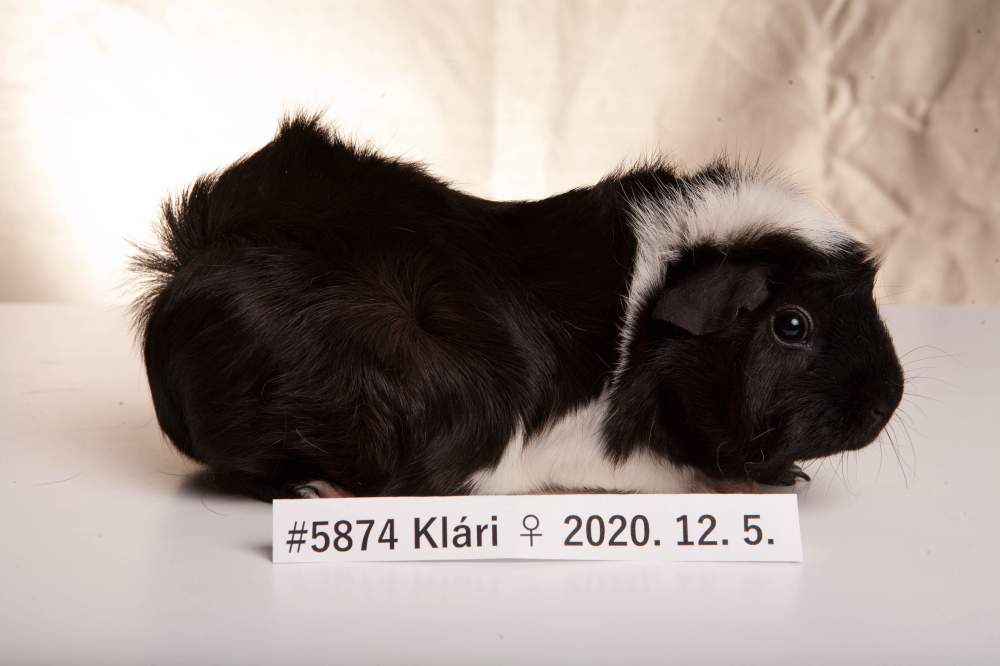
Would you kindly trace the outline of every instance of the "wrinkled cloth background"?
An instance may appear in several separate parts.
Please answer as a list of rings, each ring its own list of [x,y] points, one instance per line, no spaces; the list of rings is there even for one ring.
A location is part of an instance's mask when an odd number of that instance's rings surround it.
[[[162,196],[266,143],[284,111],[318,108],[346,134],[429,165],[434,173],[473,193],[494,198],[535,198],[593,182],[613,168],[653,153],[664,153],[684,168],[694,168],[723,151],[774,164],[835,210],[886,254],[879,287],[883,302],[1000,302],[1000,1],[849,2],[845,0],[637,2],[177,2],[80,0],[70,3],[6,0],[0,14],[0,300],[124,302],[128,297],[127,240],[148,242]]]

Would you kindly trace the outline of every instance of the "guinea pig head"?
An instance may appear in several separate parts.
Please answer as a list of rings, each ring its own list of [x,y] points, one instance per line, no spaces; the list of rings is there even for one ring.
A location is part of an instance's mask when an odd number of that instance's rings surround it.
[[[790,485],[801,473],[795,463],[865,446],[877,438],[901,400],[904,377],[891,340],[872,298],[877,265],[863,244],[849,241],[821,250],[790,233],[757,233],[725,244],[702,243],[683,250],[663,267],[663,278],[640,311],[628,352],[629,364],[616,385],[620,415],[642,424],[638,411],[644,403],[654,422],[643,424],[652,445],[674,462],[695,467],[710,478]]]

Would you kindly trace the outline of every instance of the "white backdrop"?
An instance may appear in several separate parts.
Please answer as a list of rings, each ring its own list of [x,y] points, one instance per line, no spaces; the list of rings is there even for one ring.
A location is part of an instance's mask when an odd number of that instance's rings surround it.
[[[3,0],[0,11],[0,300],[123,302],[128,239],[146,241],[162,196],[268,141],[282,113],[296,108],[319,109],[346,133],[393,153],[425,162],[439,175],[476,194],[501,198],[534,198],[593,181],[620,163],[659,150],[691,169],[724,150],[764,158],[797,179],[883,249],[887,259],[879,287],[889,302],[1000,302],[1000,3],[988,0],[887,2],[803,1],[577,2],[178,2],[82,0],[68,3]]]

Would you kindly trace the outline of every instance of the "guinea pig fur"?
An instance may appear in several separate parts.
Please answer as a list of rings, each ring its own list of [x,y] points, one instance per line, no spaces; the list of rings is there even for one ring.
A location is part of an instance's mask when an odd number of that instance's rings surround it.
[[[497,202],[462,194],[419,167],[346,143],[309,116],[285,119],[274,141],[164,203],[159,247],[142,250],[133,261],[145,280],[136,319],[158,422],[178,450],[207,465],[221,486],[263,498],[296,496],[497,494],[576,490],[674,492],[752,488],[754,483],[791,484],[805,476],[795,463],[868,445],[888,422],[902,395],[903,373],[872,296],[877,266],[870,253],[833,216],[768,172],[721,161],[689,176],[658,162],[614,173],[595,185],[537,201]]]

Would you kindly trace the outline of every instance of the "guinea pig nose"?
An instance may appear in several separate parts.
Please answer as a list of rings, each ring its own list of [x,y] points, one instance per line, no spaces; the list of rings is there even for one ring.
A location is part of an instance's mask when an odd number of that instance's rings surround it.
[[[899,401],[893,396],[889,397],[884,397],[872,401],[870,409],[870,420],[880,428],[887,422],[894,411]]]

